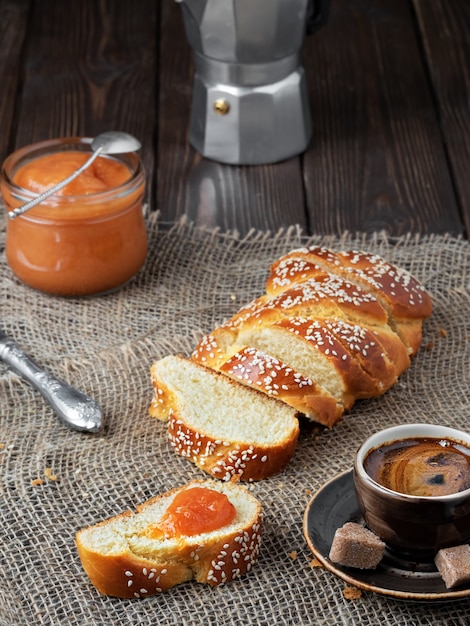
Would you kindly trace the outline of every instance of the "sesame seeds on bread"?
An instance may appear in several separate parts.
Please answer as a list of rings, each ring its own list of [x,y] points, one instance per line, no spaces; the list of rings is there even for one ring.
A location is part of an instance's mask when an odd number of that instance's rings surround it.
[[[388,323],[401,337],[411,356],[416,353],[421,343],[421,333],[422,321],[430,316],[432,311],[431,298],[419,281],[406,270],[390,263],[378,255],[360,251],[350,251],[336,252],[325,248],[313,246],[295,250],[282,257],[272,264],[267,286],[267,293],[283,291],[318,274],[319,271],[327,272],[344,279],[366,292],[374,296],[387,312]]]
[[[308,377],[301,374],[281,360],[251,346],[247,346],[238,351],[220,366],[220,371],[243,383],[281,400],[299,411],[311,420],[328,427],[333,426],[342,416],[343,408],[336,398],[317,382]]]
[[[154,398],[149,411],[152,415],[168,422],[168,430],[171,443],[176,452],[190,460],[213,477],[228,480],[235,476],[243,480],[260,480],[278,472],[289,462],[296,448],[299,426],[296,410],[281,402],[194,361],[177,356],[168,356],[152,364],[151,373],[154,389]]]
[[[350,408],[357,398],[365,398],[379,395],[378,381],[370,376],[362,367],[352,351],[348,350],[335,334],[330,330],[324,320],[312,320],[302,317],[293,317],[274,323],[242,337],[252,341],[256,347],[276,356],[319,383],[341,402],[345,408]]]
[[[158,371],[161,366],[157,363],[151,369],[156,393],[149,412],[156,417],[170,420],[170,438],[176,450],[213,475],[227,480],[238,471],[246,478],[255,480],[279,470],[293,453],[295,436],[281,438],[286,446],[283,458],[276,443],[273,448],[283,461],[272,466],[268,472],[247,472],[247,461],[253,449],[244,447],[243,457],[223,461],[222,440],[232,456],[240,442],[260,442],[259,434],[270,422],[238,397],[236,389],[242,387],[257,391],[301,413],[316,423],[329,427],[334,426],[357,400],[377,397],[389,390],[408,367],[422,340],[422,323],[432,313],[431,299],[422,286],[409,272],[394,266],[378,256],[362,252],[335,252],[319,246],[295,250],[272,263],[264,293],[245,305],[228,320],[202,337],[192,353],[190,361],[203,367],[205,383],[198,382],[191,389],[173,374],[168,385]],[[227,389],[224,398],[242,410],[219,410],[216,400],[208,402],[206,394],[220,388]],[[223,419],[240,426],[236,436],[226,437],[220,427]],[[207,423],[213,424],[215,414],[220,433],[212,431],[207,440]],[[208,393],[195,393],[199,384],[204,389],[209,380]],[[267,404],[265,410],[276,415],[275,404]],[[221,374],[219,379],[210,377],[209,371]],[[255,438],[251,433],[254,424],[258,430]],[[246,430],[241,413],[247,416]],[[268,459],[267,446],[262,457]]]
[[[138,506],[136,513],[128,511],[79,531],[76,536],[76,543],[82,564],[92,583],[102,594],[124,598],[141,598],[161,593],[176,585],[192,580],[214,586],[228,582],[243,575],[249,571],[258,558],[261,540],[262,509],[259,502],[246,487],[229,482],[207,480],[192,482],[155,497]],[[228,524],[216,530],[191,536],[154,538],[146,533],[148,528],[158,524],[174,498],[179,492],[195,486],[212,489],[224,493],[235,508],[235,518]]]
[[[270,319],[278,319],[282,317],[301,316],[340,318],[377,325],[387,324],[387,312],[374,294],[362,289],[350,281],[338,276],[330,274],[323,274],[320,278],[316,277],[297,283],[293,283],[286,289],[275,295],[265,295],[253,301],[252,305],[244,308],[240,313],[233,316],[231,322],[235,325],[246,324],[248,318],[252,324],[263,323]]]
[[[296,370],[292,363],[288,365],[271,352],[270,354],[257,347],[256,341],[250,341],[249,335],[245,338],[251,345],[236,344],[237,334],[223,325],[201,339],[191,358],[201,364],[226,374],[240,383],[254,388],[291,406],[316,423],[331,427],[342,417],[344,406],[341,402],[316,380],[312,379]]]

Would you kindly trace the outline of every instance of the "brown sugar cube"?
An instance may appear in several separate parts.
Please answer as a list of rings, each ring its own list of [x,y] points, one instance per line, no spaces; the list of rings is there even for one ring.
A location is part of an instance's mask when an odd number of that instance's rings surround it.
[[[470,581],[470,545],[466,544],[439,550],[435,558],[435,563],[444,581],[447,588],[455,587]]]
[[[330,560],[341,565],[361,569],[375,569],[383,557],[385,547],[385,543],[374,533],[361,525],[353,522],[349,522],[336,530],[333,540],[329,555]]]

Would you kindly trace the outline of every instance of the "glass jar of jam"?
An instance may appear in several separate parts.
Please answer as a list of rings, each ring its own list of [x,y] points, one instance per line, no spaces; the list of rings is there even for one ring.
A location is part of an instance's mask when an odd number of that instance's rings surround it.
[[[6,259],[13,273],[23,282],[34,289],[51,294],[65,296],[81,296],[106,293],[114,290],[132,278],[144,264],[147,252],[147,237],[142,208],[145,185],[145,176],[140,157],[135,153],[109,156],[101,155],[69,185],[23,214],[8,220],[6,238]],[[4,161],[0,174],[0,188],[7,211],[23,205],[76,170],[91,154],[91,138],[59,138],[30,145],[15,151]]]

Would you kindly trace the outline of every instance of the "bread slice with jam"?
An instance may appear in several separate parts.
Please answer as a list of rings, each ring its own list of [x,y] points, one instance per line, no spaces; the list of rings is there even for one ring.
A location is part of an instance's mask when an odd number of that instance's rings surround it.
[[[209,480],[196,480],[157,496],[138,506],[135,512],[127,511],[79,531],[76,535],[76,544],[84,570],[97,590],[103,594],[123,598],[141,598],[161,593],[179,584],[192,580],[214,586],[229,582],[247,573],[257,561],[261,543],[262,509],[260,503],[245,486],[231,482]]]

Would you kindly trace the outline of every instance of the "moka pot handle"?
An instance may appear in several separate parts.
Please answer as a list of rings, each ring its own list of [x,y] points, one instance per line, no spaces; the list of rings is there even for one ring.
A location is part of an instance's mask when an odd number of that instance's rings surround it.
[[[307,35],[311,35],[322,27],[328,22],[330,11],[330,0],[311,0],[309,4],[307,20],[306,31]]]

